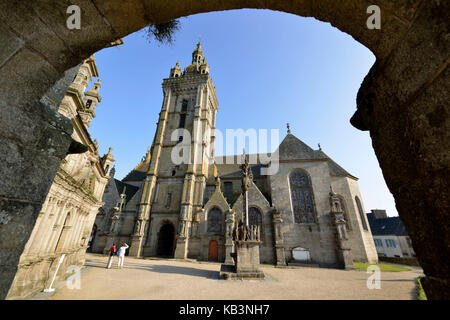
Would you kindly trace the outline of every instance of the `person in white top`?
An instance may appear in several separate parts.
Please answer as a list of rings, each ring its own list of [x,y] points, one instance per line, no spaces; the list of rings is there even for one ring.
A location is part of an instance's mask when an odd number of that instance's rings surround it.
[[[119,248],[118,253],[118,268],[123,268],[123,265],[125,253],[127,248],[129,248],[129,246],[125,243],[123,242],[121,247]]]

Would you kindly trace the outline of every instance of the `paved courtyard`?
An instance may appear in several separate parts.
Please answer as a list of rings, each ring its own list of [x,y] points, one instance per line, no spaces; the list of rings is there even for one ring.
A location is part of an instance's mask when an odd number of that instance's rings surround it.
[[[262,267],[269,279],[262,281],[231,281],[219,280],[220,263],[206,263],[172,260],[142,259],[126,258],[123,270],[116,268],[117,258],[112,269],[106,269],[107,257],[96,255],[87,255],[86,266],[81,275],[81,289],[68,289],[63,281],[59,283],[59,288],[51,297],[40,294],[34,299],[181,299],[235,299],[239,300],[254,299],[374,299],[403,300],[416,299],[416,287],[415,278],[422,273],[420,268],[411,267],[411,271],[401,272],[381,272],[381,289],[369,290],[366,285],[369,274],[362,271],[348,271],[333,269],[298,267],[285,269],[268,266]]]

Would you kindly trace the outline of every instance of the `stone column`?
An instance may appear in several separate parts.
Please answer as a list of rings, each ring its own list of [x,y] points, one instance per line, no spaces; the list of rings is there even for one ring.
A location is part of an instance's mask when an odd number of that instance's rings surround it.
[[[54,252],[54,243],[59,233],[60,226],[63,222],[67,214],[66,209],[67,201],[59,200],[55,211],[53,215],[53,219],[51,221],[50,231],[46,237],[42,244],[43,246],[43,251],[48,254]]]
[[[234,264],[234,260],[231,255],[234,251],[235,250],[234,246],[233,237],[233,231],[235,223],[235,214],[234,210],[230,209],[229,209],[226,214],[225,225],[226,225],[225,244],[225,264]]]
[[[337,254],[338,256],[340,266],[344,269],[353,269],[353,259],[351,253],[351,248],[348,240],[346,228],[346,224],[343,210],[339,197],[335,194],[330,186],[329,200],[331,209],[330,214],[333,220],[334,227],[335,225]]]
[[[284,245],[284,239],[282,231],[282,223],[283,221],[281,217],[281,212],[277,210],[273,210],[272,213],[273,215],[272,220],[273,218],[274,237],[275,241],[276,261],[276,265],[279,266],[286,266],[286,261]]]
[[[176,241],[177,241],[175,251],[174,257],[178,259],[186,259],[188,253],[189,235],[189,231],[191,226],[193,197],[193,192],[195,185],[195,178],[194,174],[188,172],[186,174],[184,182],[182,199],[178,233]]]
[[[147,223],[150,217],[151,204],[152,194],[155,188],[157,177],[153,174],[148,174],[145,180],[141,197],[141,201],[138,212],[135,226],[133,235],[131,237],[131,243],[129,251],[129,255],[132,256],[141,257],[143,248],[144,240],[144,232]],[[154,160],[152,157],[152,161]]]

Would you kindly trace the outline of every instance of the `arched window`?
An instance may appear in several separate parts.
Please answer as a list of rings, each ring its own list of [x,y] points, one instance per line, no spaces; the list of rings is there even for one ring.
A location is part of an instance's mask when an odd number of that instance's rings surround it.
[[[365,218],[365,214],[364,214],[360,200],[356,195],[355,199],[358,209],[358,210],[361,220],[363,227],[364,230],[368,230],[367,223]]]
[[[342,196],[338,195],[339,201],[340,201],[340,205],[344,214],[344,217],[346,225],[346,230],[351,230],[350,225],[347,209],[344,202],[345,202]]]
[[[188,100],[184,99],[182,102],[181,112],[186,112],[188,107]]]
[[[186,115],[187,114],[180,114],[179,128],[183,128],[185,127]]]
[[[293,171],[289,177],[290,187],[294,218],[294,223],[316,223],[316,215],[315,208],[311,183],[308,176],[304,173],[299,171]]]
[[[256,225],[260,227],[260,231],[262,235],[262,215],[259,209],[258,209],[254,207],[250,207],[248,213],[249,225]]]
[[[222,230],[222,222],[221,224],[222,216],[222,212],[217,208],[213,208],[208,212],[207,221],[207,232],[216,233],[220,233]]]

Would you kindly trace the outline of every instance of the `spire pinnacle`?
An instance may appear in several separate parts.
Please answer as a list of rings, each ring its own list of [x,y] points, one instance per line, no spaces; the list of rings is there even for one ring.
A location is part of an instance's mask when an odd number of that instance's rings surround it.
[[[287,134],[291,134],[290,125],[291,124],[287,123]]]

